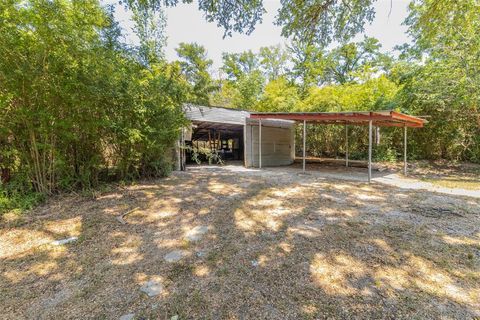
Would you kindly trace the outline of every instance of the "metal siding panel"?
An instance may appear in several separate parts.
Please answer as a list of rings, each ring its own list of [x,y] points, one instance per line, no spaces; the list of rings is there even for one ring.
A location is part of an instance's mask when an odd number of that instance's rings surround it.
[[[249,113],[245,111],[222,108],[201,106],[187,104],[183,106],[186,118],[193,121],[200,121],[231,124],[245,125],[246,119],[249,115]]]
[[[273,166],[288,165],[293,163],[292,150],[293,146],[291,144],[291,136],[293,128],[288,128],[264,127],[262,122],[262,166]],[[252,161],[251,166],[258,167],[259,162],[258,155],[259,142],[258,141],[258,126],[251,126],[252,130],[252,135],[251,146],[253,151],[251,153]]]

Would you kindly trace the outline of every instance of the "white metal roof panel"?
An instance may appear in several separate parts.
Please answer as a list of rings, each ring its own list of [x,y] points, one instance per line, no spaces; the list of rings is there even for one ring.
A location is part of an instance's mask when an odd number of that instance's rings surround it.
[[[184,111],[187,119],[194,121],[200,121],[220,123],[245,125],[245,119],[249,117],[249,112],[242,110],[238,110],[219,107],[213,107],[201,106],[190,104],[184,104]]]

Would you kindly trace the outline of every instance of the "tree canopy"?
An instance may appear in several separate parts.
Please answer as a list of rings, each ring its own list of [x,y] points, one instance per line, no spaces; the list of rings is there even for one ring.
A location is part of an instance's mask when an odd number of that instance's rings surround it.
[[[190,102],[202,105],[209,105],[209,94],[215,91],[217,88],[210,74],[209,70],[213,64],[212,60],[207,58],[207,52],[204,47],[195,43],[190,44],[186,43],[180,43],[179,47],[176,50],[180,60],[180,64],[183,73],[190,86],[189,95],[186,99]]]

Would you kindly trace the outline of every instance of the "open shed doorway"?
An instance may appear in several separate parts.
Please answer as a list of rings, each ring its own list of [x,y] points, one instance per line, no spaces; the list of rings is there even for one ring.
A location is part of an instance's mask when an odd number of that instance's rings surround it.
[[[192,121],[192,133],[190,141],[185,141],[186,146],[191,147],[186,149],[186,164],[195,164],[199,163],[194,158],[194,151],[196,151],[197,156],[201,163],[210,163],[206,152],[216,153],[223,163],[244,165],[244,126],[235,124],[222,123],[202,121]]]

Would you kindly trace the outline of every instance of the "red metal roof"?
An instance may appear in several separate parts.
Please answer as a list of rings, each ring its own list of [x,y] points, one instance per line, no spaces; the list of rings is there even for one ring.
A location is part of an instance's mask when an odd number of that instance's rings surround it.
[[[394,111],[370,111],[362,112],[353,111],[351,112],[250,112],[250,118],[255,119],[277,119],[312,122],[322,124],[340,124],[367,125],[371,120],[374,126],[382,126],[389,127],[393,126],[398,127],[409,127],[422,128],[427,121],[421,118]]]

